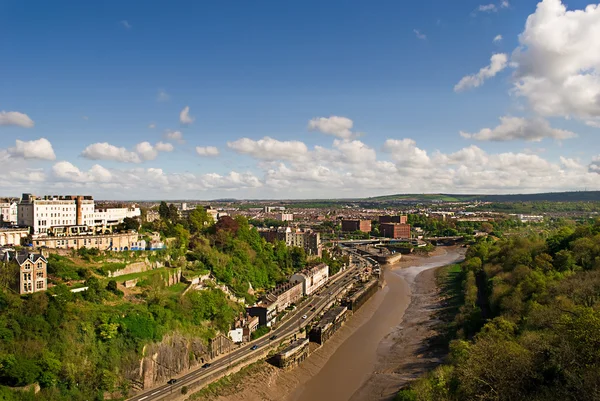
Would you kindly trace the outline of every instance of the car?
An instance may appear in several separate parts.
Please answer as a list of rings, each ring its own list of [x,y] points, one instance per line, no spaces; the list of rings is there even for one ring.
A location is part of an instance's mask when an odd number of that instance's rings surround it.
[[[206,363],[202,365],[202,368],[208,368],[212,365],[210,363]]]
[[[269,337],[269,340],[275,340],[277,337],[277,335],[273,335]]]
[[[315,311],[316,309],[316,307],[314,307],[310,309],[312,310],[310,311]]]
[[[177,379],[173,378],[167,381],[169,382],[166,382],[170,385],[172,385],[176,383],[177,381]]]
[[[258,349],[258,345],[254,345],[249,349],[254,350]]]
[[[307,319],[307,315],[303,315],[302,318],[303,319]]]

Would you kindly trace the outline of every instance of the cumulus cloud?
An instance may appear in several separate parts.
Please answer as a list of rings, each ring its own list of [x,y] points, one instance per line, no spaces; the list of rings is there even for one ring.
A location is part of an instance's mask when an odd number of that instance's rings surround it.
[[[105,142],[101,143],[95,143],[86,147],[81,154],[82,157],[92,160],[110,160],[127,163],[140,163],[141,159],[137,153],[130,151],[123,147],[118,147]]]
[[[391,154],[392,159],[398,164],[404,167],[419,167],[426,166],[430,163],[430,159],[426,151],[416,147],[416,142],[408,138],[399,140],[395,139],[390,139],[386,140],[383,146],[383,151]]]
[[[544,0],[539,3],[535,12],[528,17],[524,30],[519,36],[520,45],[513,53],[512,60],[516,66],[513,93],[526,99],[533,110],[542,115],[549,116],[576,117],[584,120],[600,116],[600,52],[595,49],[600,49],[600,5],[589,4],[584,10],[567,11],[566,6],[559,0]]]
[[[155,149],[160,152],[172,152],[174,149],[173,145],[169,143],[159,142],[155,145]]]
[[[28,159],[55,160],[56,158],[52,145],[46,138],[40,138],[40,139],[29,141],[16,140],[16,146],[8,149],[8,154],[13,157]]]
[[[111,160],[126,163],[140,163],[143,161],[153,160],[157,157],[159,152],[169,152],[173,151],[173,144],[160,142],[153,146],[150,142],[145,141],[135,145],[134,150],[130,151],[123,147],[118,147],[105,142],[92,144],[86,147],[81,154],[82,157],[92,160]]]
[[[194,117],[190,116],[189,112],[190,110],[189,106],[186,106],[180,113],[180,123],[183,124],[188,125],[192,123],[195,119]]]
[[[17,126],[25,128],[32,128],[34,125],[34,121],[27,115],[23,113],[14,111],[0,111],[0,126]]]
[[[588,168],[589,172],[594,173],[596,173],[600,175],[600,155],[593,157],[592,161],[588,166]]]
[[[311,119],[308,124],[308,129],[312,131],[318,131],[322,133],[335,136],[339,138],[348,139],[355,135],[351,131],[353,127],[353,121],[349,118],[337,116],[331,116],[329,117],[320,117]]]
[[[426,40],[427,38],[426,34],[422,33],[420,30],[414,29],[413,31],[418,39],[422,40]]]
[[[257,141],[247,138],[242,138],[235,141],[226,142],[228,147],[238,153],[249,155],[257,159],[266,160],[290,160],[297,159],[307,154],[308,150],[305,144],[299,141],[281,141],[269,137],[265,137]]]
[[[460,92],[464,90],[481,86],[486,79],[491,78],[506,68],[508,60],[507,54],[500,53],[492,55],[489,65],[480,69],[478,73],[465,76],[455,85],[454,90],[456,92]]]
[[[493,40],[493,43],[499,43],[503,40],[503,36],[499,34],[500,35],[496,35]]]
[[[196,153],[200,156],[218,156],[219,154],[219,149],[213,146],[202,147],[198,146],[196,148]]]
[[[181,131],[167,130],[164,135],[164,138],[170,140],[175,141],[179,143],[184,143],[183,135]]]
[[[123,27],[127,29],[131,29],[132,27],[130,23],[126,20],[121,20],[120,23]]]
[[[460,134],[463,138],[485,141],[499,141],[522,140],[533,142],[538,142],[545,138],[560,140],[572,138],[578,136],[574,133],[566,130],[552,128],[548,122],[541,118],[534,118],[530,119],[515,117],[505,116],[500,118],[500,124],[493,129],[487,128],[482,128],[479,132],[472,134],[461,131]]]
[[[52,169],[55,178],[59,181],[87,183],[105,183],[110,182],[113,177],[111,172],[105,168],[97,164],[93,166],[90,170],[86,172],[82,171],[71,163],[66,161],[60,161],[54,165]]]

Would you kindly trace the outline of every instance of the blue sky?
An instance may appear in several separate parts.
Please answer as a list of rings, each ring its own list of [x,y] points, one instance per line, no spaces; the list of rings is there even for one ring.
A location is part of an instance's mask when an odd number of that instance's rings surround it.
[[[0,173],[0,195],[17,195],[21,192],[87,192],[103,198],[183,198],[246,197],[287,198],[368,196],[401,192],[509,193],[554,190],[600,189],[598,153],[600,113],[600,57],[589,57],[589,49],[599,48],[600,11],[594,6],[583,11],[590,1],[570,1],[566,10],[560,0],[545,0],[536,13],[537,1],[462,1],[429,0],[416,2],[380,1],[144,2],[0,1],[0,43],[4,60],[0,66],[0,112],[20,114],[0,114]],[[491,65],[488,71],[456,90],[459,81]],[[219,155],[200,155],[196,148],[216,147]],[[193,121],[182,124],[180,114],[186,106]],[[168,130],[181,132],[182,140],[167,136]],[[310,130],[309,120],[325,118]],[[135,145],[147,142],[145,155]],[[528,16],[539,21],[525,27]],[[579,79],[586,83],[576,87],[568,86]]]

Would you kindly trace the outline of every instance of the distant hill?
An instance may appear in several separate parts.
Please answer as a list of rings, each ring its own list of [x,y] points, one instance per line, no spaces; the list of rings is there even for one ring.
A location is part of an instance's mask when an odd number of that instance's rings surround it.
[[[516,202],[539,201],[564,202],[595,201],[600,201],[600,191],[580,191],[578,192],[557,192],[533,194],[484,195],[470,194],[465,195],[449,194],[402,194],[365,198],[366,201],[404,201],[409,202],[413,201],[430,202],[438,201],[449,202],[473,201],[477,200],[487,202]]]

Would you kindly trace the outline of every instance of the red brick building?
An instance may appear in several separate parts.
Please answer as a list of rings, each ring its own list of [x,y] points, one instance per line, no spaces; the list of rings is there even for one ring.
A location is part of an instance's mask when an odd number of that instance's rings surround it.
[[[379,216],[379,223],[393,223],[406,224],[407,222],[407,216],[405,215],[400,216],[382,215],[384,216]]]
[[[371,220],[342,220],[342,225],[341,227],[343,232],[348,232],[361,231],[367,233],[371,231]]]
[[[385,237],[397,239],[410,239],[410,224],[390,223],[382,223],[379,228],[381,235]]]

